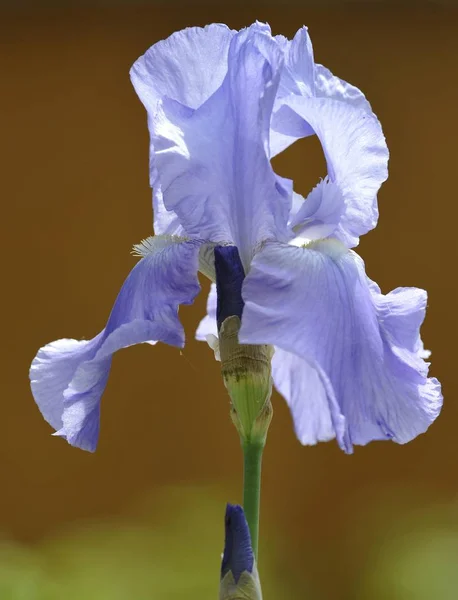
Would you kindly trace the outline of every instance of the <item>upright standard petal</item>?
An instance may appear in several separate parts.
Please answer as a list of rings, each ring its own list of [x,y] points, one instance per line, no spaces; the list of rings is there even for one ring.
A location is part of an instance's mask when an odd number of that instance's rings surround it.
[[[296,34],[292,41],[288,40],[284,47],[285,51],[285,66],[281,84],[281,95],[285,96],[291,93],[303,96],[328,98],[341,101],[363,109],[368,112],[372,112],[370,105],[361,90],[332,74],[330,70],[320,64],[315,62],[313,48],[307,27],[303,26]]]
[[[289,127],[288,133],[294,136],[303,137],[304,126],[311,128],[320,140],[326,158],[329,182],[335,187],[335,193],[340,194],[344,207],[340,221],[333,234],[348,247],[357,246],[360,236],[374,228],[378,219],[377,193],[381,185],[387,178],[388,151],[380,124],[376,117],[364,110],[339,101],[320,98],[308,98],[291,95],[274,117],[272,127]]]
[[[213,24],[203,28],[196,27],[188,28],[173,34],[168,38],[155,44],[135,62],[130,71],[131,80],[138,95],[148,112],[149,120],[153,119],[158,107],[164,98],[172,99],[187,107],[194,109],[199,107],[220,87],[227,73],[227,57],[230,41],[234,33],[227,26],[220,24]],[[166,209],[163,200],[160,177],[155,164],[154,144],[150,146],[150,184],[153,190],[154,230],[156,235],[183,235],[183,230],[176,214]]]
[[[153,226],[155,235],[161,235],[184,236],[184,230],[175,212],[167,210],[164,205],[161,185],[159,175],[154,165],[155,158],[154,153],[154,149],[151,143],[150,152],[150,184],[153,190],[152,196],[153,200]]]
[[[350,247],[357,246],[360,236],[375,227],[378,218],[377,193],[382,183],[387,177],[388,151],[380,125],[364,95],[359,89],[336,77],[328,69],[314,62],[313,50],[307,28],[303,27],[297,33],[293,40],[284,42],[285,63],[275,104],[271,127],[271,153],[275,155],[300,138],[316,134],[320,140],[327,160],[329,186],[318,186],[313,193],[315,199],[321,194],[321,212],[330,214],[330,221],[323,224],[334,227],[332,234]],[[342,206],[339,223],[335,224],[336,212],[332,210],[336,202]],[[308,198],[303,205],[311,205]]]
[[[284,52],[285,60],[275,106],[274,113],[282,105],[287,97],[297,96],[305,98],[326,98],[340,101],[372,114],[371,107],[361,90],[332,74],[330,70],[319,63],[315,63],[312,43],[306,26],[299,29],[292,41],[280,36],[276,37]],[[271,146],[272,155],[274,156],[286,148],[299,138],[314,134],[313,129],[299,119],[290,114],[284,113],[276,116],[272,133]]]
[[[160,341],[179,347],[184,346],[184,331],[177,314],[179,304],[191,304],[200,288],[197,277],[199,248],[201,244],[191,241],[180,241],[164,236],[145,243],[137,248],[145,255],[134,268],[123,285],[114,305],[105,329],[91,341],[62,340],[49,344],[40,350],[32,363],[30,374],[33,395],[44,417],[56,431],[56,435],[64,437],[70,444],[94,452],[98,441],[100,408],[100,399],[107,382],[113,353],[122,348],[143,342]]]
[[[384,297],[366,277],[362,260],[336,240],[324,240],[299,248],[278,244],[268,244],[255,258],[244,285],[243,294],[245,305],[239,338],[242,343],[271,343],[297,356],[316,368],[318,385],[297,366],[299,377],[307,381],[308,391],[299,389],[300,383],[293,380],[290,387],[292,393],[288,400],[290,404],[298,404],[297,392],[304,393],[302,401],[323,409],[323,387],[327,395],[331,419],[336,402],[345,421],[345,434],[338,443],[349,452],[353,444],[364,444],[377,439],[391,439],[399,443],[407,442],[426,430],[439,414],[442,402],[440,386],[436,379],[427,377],[428,366],[423,359],[425,355],[419,336],[419,328],[424,316],[425,294],[419,290],[396,290]],[[307,427],[296,407],[295,417],[297,430]],[[329,418],[324,414],[322,436],[329,432]],[[296,377],[295,369],[291,369],[291,377]],[[283,391],[288,389],[283,380]]]
[[[257,244],[266,239],[289,239],[287,223],[291,200],[291,183],[275,176],[270,164],[269,147],[269,124],[283,60],[282,53],[275,40],[257,24],[233,36],[231,41],[227,61],[227,72],[221,85],[205,102],[196,108],[164,96],[149,119],[151,137],[155,155],[155,167],[159,174],[165,208],[176,214],[188,236],[218,242],[230,242],[238,247],[244,266],[247,267]],[[200,68],[207,70],[204,60]]]
[[[174,33],[166,39],[155,44],[133,64],[130,74],[133,85],[140,99],[149,113],[154,114],[158,104],[166,97],[192,109],[197,109],[222,85],[227,73],[227,57],[231,40],[235,33],[224,24],[212,24],[205,27],[191,27]]]

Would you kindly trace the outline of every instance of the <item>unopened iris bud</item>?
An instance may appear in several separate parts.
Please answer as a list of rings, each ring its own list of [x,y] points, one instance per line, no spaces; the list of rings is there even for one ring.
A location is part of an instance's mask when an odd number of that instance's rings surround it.
[[[262,600],[262,594],[248,527],[243,510],[240,506],[228,504],[226,509],[225,524],[225,545],[221,568],[220,600]]]
[[[270,399],[272,390],[271,361],[274,347],[267,345],[254,345],[240,344],[238,339],[243,309],[242,286],[245,275],[238,251],[235,246],[216,246],[215,251],[215,263],[217,294],[217,320],[219,336],[219,349],[223,379],[232,403],[232,419],[238,430],[243,442],[257,442],[264,444],[272,416],[272,407]]]

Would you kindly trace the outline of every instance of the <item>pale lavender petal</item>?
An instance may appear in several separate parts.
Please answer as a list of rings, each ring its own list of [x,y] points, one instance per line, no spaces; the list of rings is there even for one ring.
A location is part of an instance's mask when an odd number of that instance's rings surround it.
[[[316,133],[322,145],[327,162],[329,181],[337,187],[346,205],[338,226],[333,235],[349,247],[357,246],[360,236],[375,227],[378,218],[377,193],[381,185],[387,178],[388,151],[381,127],[376,117],[364,110],[339,101],[320,98],[309,98],[291,95],[279,110],[273,121],[273,127],[281,126],[282,119],[294,128],[294,121],[299,117]],[[302,136],[302,124],[296,131],[298,137]]]
[[[290,239],[287,223],[291,200],[291,184],[277,177],[271,169],[269,152],[269,126],[272,109],[282,67],[283,55],[278,45],[268,32],[266,26],[257,24],[234,35],[230,43],[224,80],[202,104],[186,102],[166,94],[154,106],[148,102],[150,132],[155,155],[153,167],[159,171],[164,207],[175,213],[189,236],[216,242],[228,242],[236,244],[245,266],[249,264],[254,248],[265,239]],[[135,68],[132,79],[142,99],[146,93],[142,86],[151,84],[143,78],[139,87]],[[208,71],[214,63],[207,64],[202,51],[200,69]],[[209,43],[205,53],[211,55],[212,47]],[[180,68],[187,69],[185,60]]]
[[[338,186],[326,177],[319,183],[305,199],[294,193],[295,200],[291,212],[290,226],[296,237],[295,243],[325,238],[333,234],[341,221],[345,208],[345,202],[342,194]]]
[[[313,48],[307,27],[303,26],[296,34],[293,40],[288,43],[285,49],[285,73],[282,79],[282,91],[284,96],[292,92],[303,96],[328,98],[341,101],[372,113],[371,107],[361,90],[332,74],[330,70],[315,61]]]
[[[310,363],[295,354],[276,347],[272,362],[272,375],[276,389],[285,399],[291,411],[296,434],[300,442],[305,445],[313,445],[320,441],[327,441],[336,437],[342,447],[346,449],[346,441],[345,437],[346,429],[345,419],[335,398],[331,384],[317,366]]]
[[[350,104],[357,108],[362,109],[369,113],[373,112],[370,104],[361,90],[349,83],[333,75],[330,70],[320,64],[315,64],[315,97],[332,98],[330,99],[339,100],[347,104]]]
[[[155,44],[133,64],[130,74],[134,88],[149,114],[154,114],[158,104],[166,97],[176,101],[189,108],[195,109],[202,105],[222,84],[227,72],[227,59],[230,43],[235,32],[222,24],[212,24],[205,27],[190,27],[174,33],[166,39]]]
[[[63,437],[71,444],[93,452],[97,444],[99,427],[100,399],[105,387],[110,369],[112,354],[118,350],[139,343],[158,341],[181,347],[184,343],[184,332],[177,313],[179,304],[191,304],[200,288],[197,277],[199,244],[195,242],[175,242],[168,238],[157,238],[149,247],[149,252],[134,268],[124,283],[114,305],[105,329],[91,341],[61,340],[47,345],[40,350],[32,363],[30,376],[33,395],[45,419],[57,430],[56,434]]]
[[[336,77],[326,68],[314,61],[313,48],[306,28],[302,27],[291,42],[283,43],[285,62],[271,126],[271,151],[274,156],[296,140],[316,133],[320,140],[327,160],[329,178],[334,200],[340,195],[339,204],[345,206],[338,224],[334,223],[336,212],[326,207],[328,199],[324,198],[321,205],[325,212],[332,213],[332,220],[323,224],[333,229],[332,234],[350,247],[357,245],[360,236],[375,227],[378,217],[377,192],[381,184],[387,177],[388,151],[380,125],[363,93],[359,89]]]
[[[308,98],[326,98],[340,101],[372,114],[371,106],[360,89],[333,75],[330,70],[315,61],[312,43],[306,26],[299,29],[292,41],[280,36],[275,37],[285,53],[285,63],[274,110],[276,112],[287,96],[293,95]],[[300,138],[314,134],[313,129],[290,114],[284,112],[281,117],[276,114],[271,139],[271,151],[273,157]]]
[[[422,359],[429,358],[430,352],[425,350],[420,335],[420,329],[425,317],[427,301],[427,294],[425,290],[414,288],[397,288],[386,295],[381,294],[378,284],[368,279],[372,298],[378,312],[380,321],[387,335],[390,339],[392,349],[404,362],[412,364],[413,367],[427,375],[429,365]]]
[[[163,198],[162,189],[159,176],[154,166],[154,149],[151,144],[150,154],[151,186],[153,189],[153,210],[154,220],[153,222],[155,235],[169,235],[184,236],[184,230],[175,212],[167,210],[164,205]]]
[[[44,418],[56,431],[62,427],[63,395],[80,363],[92,358],[103,334],[103,332],[91,340],[78,341],[73,339],[61,339],[51,343],[40,349],[31,366],[30,373],[32,392]]]
[[[218,336],[218,333],[216,317],[217,301],[216,284],[212,282],[207,301],[207,314],[200,322],[196,332],[196,339],[200,341],[208,341],[208,336]]]
[[[234,33],[223,24],[213,24],[203,28],[193,27],[174,33],[168,38],[155,44],[133,64],[130,74],[132,82],[139,97],[147,109],[149,125],[164,97],[175,100],[188,107],[194,109],[201,105],[220,87],[227,73],[227,57],[230,41]],[[174,211],[167,210],[164,205],[160,178],[156,166],[154,145],[150,145],[150,184],[153,188],[154,229],[156,235],[183,235],[183,229]]]
[[[313,48],[307,27],[303,26],[295,35],[292,41],[288,40],[284,45],[285,59],[285,64],[281,80],[278,98],[283,97],[293,93],[310,97],[315,96],[315,65]]]
[[[346,422],[346,434],[342,446],[349,450],[352,444],[364,444],[377,439],[392,439],[399,443],[407,442],[426,430],[438,415],[442,404],[440,385],[436,379],[428,378],[422,345],[419,341],[419,327],[424,315],[423,292],[398,290],[386,296],[381,295],[374,284],[367,279],[362,260],[336,240],[312,242],[306,249],[278,244],[267,244],[256,256],[244,284],[243,295],[245,306],[239,339],[244,343],[270,343],[296,355],[320,370],[325,375]],[[311,404],[320,407],[320,398],[314,397]],[[306,393],[302,402],[311,402]],[[296,429],[301,431],[302,423],[296,423]],[[317,385],[309,392],[316,393]]]

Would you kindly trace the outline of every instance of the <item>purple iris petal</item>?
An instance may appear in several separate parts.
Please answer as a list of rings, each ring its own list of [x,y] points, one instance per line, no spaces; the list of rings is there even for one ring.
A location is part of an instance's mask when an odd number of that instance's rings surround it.
[[[313,48],[307,27],[303,26],[296,34],[292,40],[287,42],[285,49],[285,74],[282,78],[282,95],[284,96],[290,93],[303,96],[328,98],[338,100],[362,109],[372,113],[370,105],[361,90],[335,76],[324,66],[315,62]]]
[[[212,24],[205,27],[190,27],[174,33],[166,39],[151,46],[148,51],[135,62],[131,70],[131,78],[137,93],[148,111],[154,113],[158,104],[165,96],[192,109],[200,107],[221,85],[227,73],[227,58],[231,40],[236,32],[221,24]]]
[[[290,409],[297,438],[304,445],[313,445],[320,441],[328,441],[336,437],[342,449],[349,450],[346,438],[346,421],[337,402],[332,386],[326,376],[314,362],[309,362],[296,354],[284,350],[277,346],[272,360],[272,374],[275,387],[285,399]]]
[[[269,128],[272,109],[283,65],[283,52],[261,23],[233,35],[228,33],[223,37],[228,60],[218,46],[216,53],[221,59],[217,66],[204,60],[213,53],[213,43],[209,36],[209,30],[185,30],[179,39],[181,45],[186,37],[199,37],[199,43],[206,44],[198,53],[199,63],[169,59],[167,66],[172,84],[183,81],[192,88],[186,70],[196,71],[197,67],[206,73],[215,67],[216,73],[211,85],[212,94],[174,94],[164,87],[154,70],[144,68],[149,53],[156,53],[154,46],[132,71],[132,80],[148,111],[150,132],[155,157],[154,166],[159,174],[164,206],[177,215],[188,236],[216,242],[231,242],[237,246],[244,266],[248,266],[255,247],[265,239],[289,239],[290,235],[287,224],[291,201],[291,184],[275,175],[270,165],[269,146]],[[172,58],[176,53],[177,38],[167,40],[167,50]],[[195,47],[189,43],[188,51]]]
[[[291,41],[280,36],[276,38],[281,45],[285,55],[285,66],[283,70],[278,94],[277,94],[274,112],[282,105],[287,97],[297,96],[305,98],[325,98],[337,100],[363,110],[371,114],[372,109],[361,90],[335,76],[324,66],[315,62],[313,48],[307,27],[302,27]],[[313,128],[294,113],[285,113],[275,116],[271,140],[272,157],[279,153],[300,138],[315,134]]]
[[[438,415],[442,404],[440,385],[436,379],[427,377],[428,366],[423,359],[425,355],[419,336],[419,328],[424,317],[426,296],[422,290],[402,289],[383,296],[365,274],[362,260],[337,241],[325,240],[302,249],[275,243],[269,244],[256,255],[243,287],[245,305],[239,337],[242,343],[271,343],[295,355],[306,363],[304,372],[298,360],[292,361],[289,386],[285,382],[286,365],[277,374],[279,386],[289,397],[297,432],[305,432],[302,437],[308,444],[313,431],[305,420],[310,419],[309,410],[324,411],[325,415],[315,414],[312,418],[315,424],[316,440],[328,436],[330,418],[342,449],[351,451],[352,444],[364,444],[377,439],[392,439],[399,443],[407,442],[426,430]],[[339,431],[341,417],[345,417],[345,432]],[[310,376],[310,365],[317,370],[316,378]],[[309,407],[301,411],[300,396]],[[329,406],[322,401],[325,393]]]
[[[230,570],[237,584],[243,572],[253,573],[254,564],[254,557],[249,530],[242,507],[237,505],[227,504],[225,520],[225,544],[221,568],[221,580]]]
[[[337,227],[331,220],[328,224],[334,226],[333,234],[350,247],[357,246],[359,236],[376,226],[378,215],[376,195],[381,184],[387,177],[388,152],[381,128],[365,96],[359,89],[336,77],[327,69],[314,61],[313,49],[307,28],[302,27],[292,41],[284,40],[280,42],[286,59],[274,108],[270,144],[272,156],[276,155],[296,140],[316,133],[322,144],[327,159],[329,180],[333,189],[333,200],[337,200],[337,194],[341,196],[340,202],[345,209],[341,211],[341,217]],[[325,212],[332,213],[332,220],[337,213],[325,207],[327,199],[323,197],[322,205]]]
[[[49,344],[39,351],[31,366],[30,375],[33,395],[44,417],[56,430],[56,434],[63,437],[72,445],[91,451],[95,450],[98,438],[100,409],[100,398],[104,390],[110,370],[112,354],[118,350],[139,343],[157,341],[180,347],[184,345],[184,332],[176,311],[179,305],[192,303],[200,288],[197,277],[199,244],[195,242],[176,243],[168,239],[156,238],[151,252],[136,265],[124,283],[115,303],[105,329],[91,341],[62,340]]]
[[[170,235],[183,236],[184,230],[176,214],[172,211],[168,211],[164,206],[162,190],[159,177],[156,169],[154,166],[155,157],[154,156],[154,149],[151,147],[150,154],[150,160],[151,186],[153,189],[153,212],[154,218],[153,222],[155,235]]]
[[[221,24],[213,24],[203,28],[193,27],[174,33],[168,38],[155,44],[141,57],[136,61],[131,70],[131,79],[138,95],[145,106],[151,120],[163,98],[172,99],[189,108],[196,109],[202,104],[220,87],[227,71],[227,57],[230,41],[235,32]],[[182,235],[182,227],[175,213],[166,209],[164,205],[159,174],[155,164],[154,145],[150,146],[150,183],[153,189],[154,226],[156,235],[163,234]]]
[[[341,221],[345,210],[345,203],[340,190],[336,184],[331,182],[327,176],[315,187],[305,200],[295,192],[293,205],[295,209],[291,211],[290,225],[297,239],[304,238],[308,240],[322,239],[331,235],[335,232]]]
[[[312,128],[320,140],[326,157],[329,179],[346,206],[334,235],[349,247],[357,246],[360,236],[375,227],[378,218],[377,193],[381,185],[387,178],[388,149],[380,125],[376,117],[364,110],[337,100],[322,98],[309,98],[292,95],[285,100],[273,119],[273,128],[283,128],[283,120],[293,127],[299,117]],[[297,129],[297,138],[303,137],[302,124]],[[291,135],[295,132],[290,130]]]
[[[200,322],[196,332],[196,339],[200,341],[207,341],[208,336],[217,336],[218,334],[216,315],[217,305],[217,297],[216,284],[212,282],[207,301],[207,314]]]

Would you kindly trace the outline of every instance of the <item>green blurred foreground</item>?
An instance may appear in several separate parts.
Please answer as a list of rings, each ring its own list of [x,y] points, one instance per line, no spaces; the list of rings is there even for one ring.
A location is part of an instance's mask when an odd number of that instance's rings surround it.
[[[216,488],[168,488],[157,498],[145,500],[139,512],[143,517],[82,524],[72,530],[32,548],[26,548],[4,541],[0,543],[0,600],[173,600],[177,599],[214,600],[218,592],[220,557],[223,543],[225,502]],[[333,600],[432,600],[455,600],[458,596],[458,521],[455,508],[442,507],[428,513],[402,519],[395,537],[392,531],[386,536],[381,528],[379,545],[370,552],[350,595],[344,592]],[[288,562],[278,548],[284,541],[265,525],[262,534],[265,541],[260,550],[260,572],[265,600],[292,599],[303,600],[332,600],[307,586],[307,565],[297,557]],[[293,565],[288,573],[278,567],[289,563]]]
[[[221,555],[224,541],[224,523],[225,503],[214,490],[202,490],[173,488],[165,491],[159,500],[146,501],[141,511],[145,516],[134,521],[121,519],[85,524],[56,538],[49,540],[32,550],[4,542],[0,546],[0,600],[139,600],[212,599],[217,598]],[[279,586],[265,575],[265,589],[275,597],[281,595]],[[263,564],[267,567],[268,556]]]

